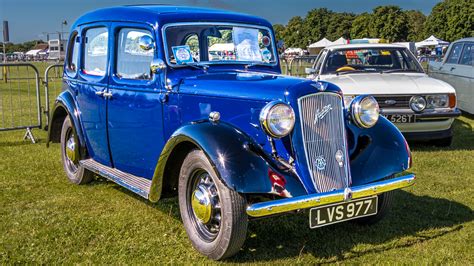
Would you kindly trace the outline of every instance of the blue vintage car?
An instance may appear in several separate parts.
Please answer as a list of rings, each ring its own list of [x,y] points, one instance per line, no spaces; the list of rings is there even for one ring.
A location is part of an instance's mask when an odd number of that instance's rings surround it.
[[[415,178],[413,174],[399,176],[411,166],[410,150],[403,136],[393,124],[379,115],[379,108],[374,98],[366,95],[357,96],[345,110],[341,90],[333,84],[289,77],[281,74],[272,25],[264,19],[247,15],[215,10],[167,6],[126,6],[97,10],[80,17],[72,27],[64,68],[63,91],[58,97],[51,115],[48,142],[61,142],[62,160],[67,177],[73,184],[91,183],[94,173],[105,177],[153,202],[163,197],[177,195],[184,227],[194,247],[203,254],[213,259],[222,259],[238,253],[245,240],[249,219],[307,210],[309,226],[313,228],[348,220],[369,224],[379,221],[389,210],[393,190],[413,185]]]

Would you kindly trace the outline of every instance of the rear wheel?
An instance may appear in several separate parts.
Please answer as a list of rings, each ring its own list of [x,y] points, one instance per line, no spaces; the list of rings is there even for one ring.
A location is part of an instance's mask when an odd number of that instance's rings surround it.
[[[61,134],[61,155],[63,167],[69,180],[73,183],[78,185],[83,184],[90,183],[93,179],[93,173],[87,170],[79,164],[79,143],[73,126],[68,115],[63,123]]]
[[[239,251],[245,240],[247,231],[248,219],[245,211],[246,205],[246,199],[233,190],[229,189],[221,182],[207,158],[201,150],[194,150],[187,155],[181,168],[179,180],[179,199],[180,211],[184,226],[193,246],[201,253],[215,260],[223,259],[231,256]]]

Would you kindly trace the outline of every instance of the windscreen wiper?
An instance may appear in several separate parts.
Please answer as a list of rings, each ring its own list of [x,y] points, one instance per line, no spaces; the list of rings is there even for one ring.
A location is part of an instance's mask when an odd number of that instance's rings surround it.
[[[388,73],[403,72],[410,72],[419,73],[419,71],[406,69],[393,69],[389,70],[381,71],[381,73]]]
[[[186,63],[182,65],[193,67],[193,68],[202,70],[207,71],[209,67],[209,65],[204,63],[195,62],[191,63]]]

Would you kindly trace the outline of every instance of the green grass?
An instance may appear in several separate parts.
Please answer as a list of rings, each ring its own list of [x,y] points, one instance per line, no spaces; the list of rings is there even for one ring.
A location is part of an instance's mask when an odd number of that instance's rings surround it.
[[[21,263],[102,263],[123,263],[132,264],[174,262],[208,262],[209,260],[193,250],[180,220],[177,200],[173,198],[152,204],[112,183],[101,178],[89,185],[77,186],[68,182],[61,166],[59,144],[54,144],[49,149],[45,147],[46,132],[35,129],[34,134],[41,140],[37,145],[22,140],[23,131],[0,132],[0,264]],[[466,265],[474,263],[474,216],[473,212],[474,202],[474,118],[462,117],[455,122],[455,142],[451,148],[443,149],[417,144],[412,146],[414,166],[411,170],[417,174],[417,185],[397,193],[392,212],[380,223],[371,227],[361,227],[348,222],[315,230],[308,229],[308,214],[291,215],[260,220],[250,222],[247,240],[241,252],[225,262],[330,263],[379,263],[383,262],[419,264],[434,263],[453,263]]]

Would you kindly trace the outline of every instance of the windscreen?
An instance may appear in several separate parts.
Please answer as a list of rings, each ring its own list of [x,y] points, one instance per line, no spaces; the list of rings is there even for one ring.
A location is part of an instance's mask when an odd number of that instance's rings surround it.
[[[402,48],[372,48],[368,49],[343,49],[330,51],[328,55],[322,70],[322,74],[329,74],[349,72],[423,72],[417,63],[415,58],[407,53],[406,49]]]
[[[218,24],[217,25],[195,24],[183,25],[181,24],[169,26],[165,28],[165,40],[168,58],[168,62],[173,65],[184,65],[196,63],[216,64],[229,63],[246,63],[273,64],[277,61],[271,32],[266,28],[258,28],[250,26]]]

